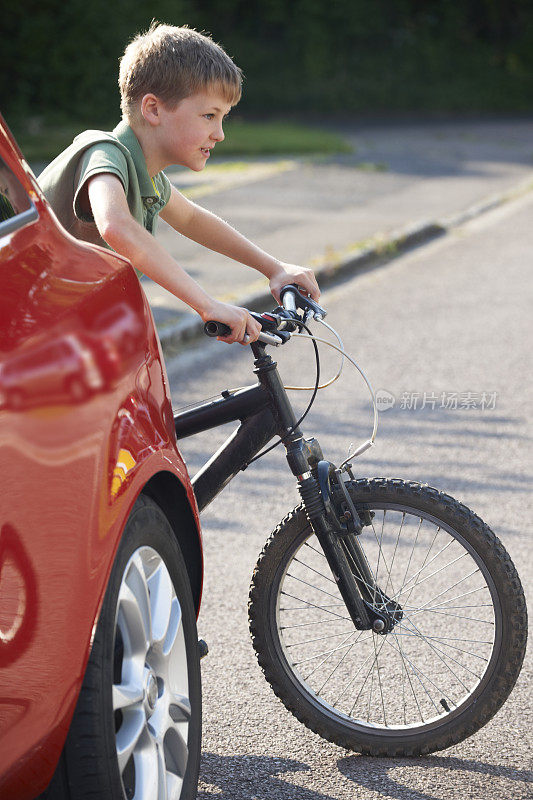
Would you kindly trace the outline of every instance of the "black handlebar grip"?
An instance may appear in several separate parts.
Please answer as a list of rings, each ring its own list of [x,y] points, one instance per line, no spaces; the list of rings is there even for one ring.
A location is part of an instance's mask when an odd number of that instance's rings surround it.
[[[204,325],[204,331],[207,335],[211,337],[226,336],[231,333],[231,329],[227,324],[216,321],[207,321]]]
[[[280,297],[281,301],[283,300],[283,296],[288,290],[296,295],[301,295],[299,288],[296,284],[286,284],[280,291]]]

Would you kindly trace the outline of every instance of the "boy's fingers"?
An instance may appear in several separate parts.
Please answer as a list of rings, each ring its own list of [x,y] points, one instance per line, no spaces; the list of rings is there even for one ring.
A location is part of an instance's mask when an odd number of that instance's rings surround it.
[[[312,299],[316,301],[320,298],[320,291],[317,280],[314,275],[310,275],[308,278],[307,290],[311,295]]]
[[[259,323],[252,317],[248,313],[247,317],[248,316],[242,341],[243,344],[249,344],[254,341],[256,341],[261,331],[261,327]]]
[[[231,322],[231,333],[224,337],[217,337],[219,340],[229,344],[233,343],[248,344],[256,340],[262,328],[257,321],[252,318],[246,309],[239,309],[236,317]]]

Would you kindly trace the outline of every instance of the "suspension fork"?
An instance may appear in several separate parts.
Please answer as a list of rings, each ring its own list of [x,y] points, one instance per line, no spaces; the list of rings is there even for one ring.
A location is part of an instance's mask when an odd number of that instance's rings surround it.
[[[356,577],[351,569],[339,537],[339,532],[332,520],[324,503],[326,493],[322,492],[318,481],[313,472],[320,473],[320,464],[325,464],[320,446],[315,439],[305,440],[297,425],[293,409],[277,370],[277,365],[266,352],[263,344],[256,342],[251,345],[256,359],[254,371],[260,383],[267,391],[270,398],[270,405],[276,421],[278,434],[282,437],[289,466],[298,481],[298,486],[309,521],[327,560],[349,614],[356,628],[363,630],[371,628],[376,616],[370,613],[360,591]]]
[[[346,607],[356,628],[362,630],[372,628],[372,623],[367,608],[364,602],[356,579],[350,567],[342,546],[341,538],[330,523],[327,516],[317,480],[310,473],[306,476],[300,476],[299,483],[299,489],[308,519],[322,549]]]

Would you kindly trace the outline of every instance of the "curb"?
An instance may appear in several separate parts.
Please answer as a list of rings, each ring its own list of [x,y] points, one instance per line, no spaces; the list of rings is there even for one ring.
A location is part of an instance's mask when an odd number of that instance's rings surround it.
[[[498,194],[494,194],[458,213],[438,220],[423,221],[409,225],[385,236],[375,235],[369,245],[363,247],[354,254],[316,267],[315,272],[321,288],[332,284],[342,278],[382,266],[410,250],[448,233],[455,228],[533,190],[533,179],[529,178],[512,189]],[[183,347],[204,336],[202,319],[192,315],[173,324],[167,325],[158,332],[165,358],[169,359],[178,353]],[[244,295],[235,300],[234,304],[260,311],[269,310],[275,301],[267,289]]]

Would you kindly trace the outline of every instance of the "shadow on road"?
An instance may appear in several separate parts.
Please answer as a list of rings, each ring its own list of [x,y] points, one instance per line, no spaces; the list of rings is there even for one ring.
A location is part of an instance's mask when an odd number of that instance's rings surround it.
[[[197,800],[252,800],[256,798],[278,800],[333,800],[332,795],[306,789],[291,782],[285,773],[310,772],[310,766],[298,760],[252,755],[226,756],[203,752],[202,757],[200,780],[200,787],[207,784],[209,788],[199,790]]]
[[[352,754],[337,761],[339,773],[354,784],[354,797],[380,796],[392,800],[442,800],[446,798],[464,797],[465,777],[473,797],[504,797],[508,800],[521,800],[528,797],[528,785],[533,779],[533,772],[484,762],[454,757],[433,756],[422,758],[375,759]],[[287,800],[331,800],[338,795],[335,789],[333,795],[307,789],[299,781],[291,782],[290,773],[308,773],[314,768],[300,760],[253,755],[226,756],[203,752],[198,800],[254,800],[258,799]],[[460,783],[455,782],[461,773]]]
[[[462,788],[460,797],[464,797],[465,782],[469,784],[469,790],[475,793],[468,797],[503,797],[507,800],[521,800],[528,797],[528,786],[533,779],[533,772],[484,762],[453,757],[434,756],[422,758],[375,759],[358,756],[349,756],[338,760],[339,771],[356,785],[353,789],[367,788],[375,792],[377,787],[383,797],[399,800],[439,800],[460,796],[452,791]],[[466,773],[467,777],[460,780],[460,785],[454,782],[452,775],[449,776],[449,787],[446,773]],[[482,778],[476,793],[473,785],[476,775]],[[412,784],[424,784],[428,789],[418,789]],[[389,773],[402,770],[402,774],[397,776]],[[488,791],[489,779],[493,791]],[[430,777],[427,773],[431,771],[435,774]],[[433,794],[433,787],[439,792]],[[412,775],[413,781],[409,780]]]

